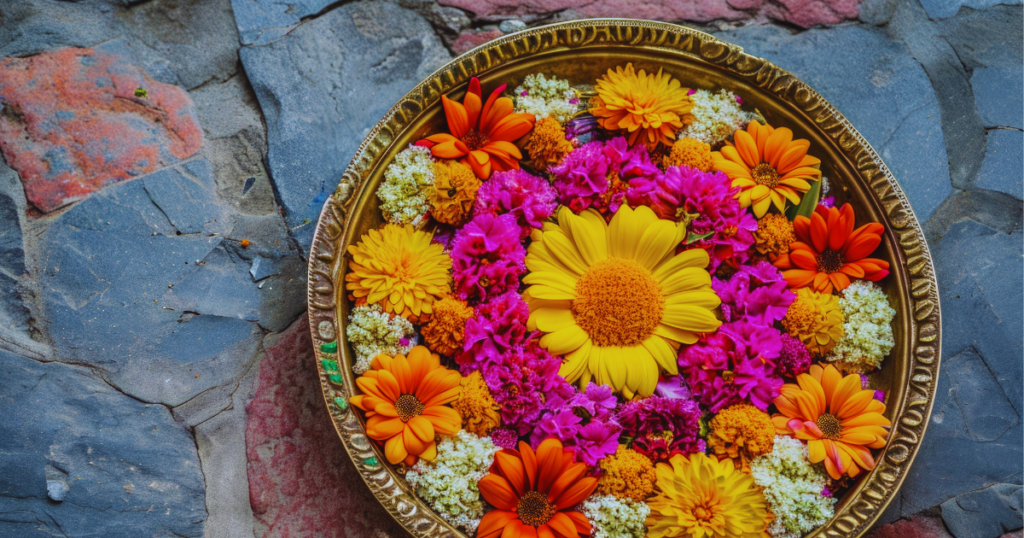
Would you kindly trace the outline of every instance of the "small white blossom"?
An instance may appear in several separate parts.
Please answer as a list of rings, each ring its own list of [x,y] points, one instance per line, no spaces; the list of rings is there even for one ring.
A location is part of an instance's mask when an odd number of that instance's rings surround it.
[[[862,280],[854,282],[844,290],[839,301],[844,317],[844,334],[827,359],[838,364],[844,370],[850,372],[866,372],[878,367],[894,346],[895,342],[891,324],[896,312],[891,306],[885,293],[874,283]]]
[[[776,435],[772,451],[768,454],[754,458],[751,462],[751,474],[756,484],[764,489],[764,495],[776,517],[768,529],[773,538],[799,538],[803,534],[814,529],[830,520],[834,513],[835,498],[821,495],[826,486],[826,478],[823,472],[809,462],[807,445],[794,438]]]
[[[646,533],[645,521],[651,512],[647,504],[628,501],[611,495],[593,495],[582,503],[582,511],[593,526],[592,538],[643,538]]]
[[[515,113],[533,113],[537,120],[550,116],[563,125],[576,113],[579,105],[571,101],[576,100],[576,95],[571,89],[568,81],[554,77],[546,78],[543,73],[529,75],[524,79],[523,83],[514,90],[515,104]]]
[[[479,491],[478,482],[489,473],[497,449],[489,437],[479,437],[462,429],[453,437],[446,437],[437,444],[437,457],[431,463],[420,459],[406,474],[406,481],[415,488],[415,493],[451,524],[463,527],[470,533],[475,532],[484,513],[484,504]]]
[[[372,359],[380,354],[394,355],[409,353],[414,345],[415,330],[412,324],[402,316],[392,316],[384,312],[379,304],[364,305],[353,308],[349,316],[349,321],[346,331],[346,335],[356,354],[356,359],[352,370],[359,375],[369,370]],[[402,339],[407,340],[403,346]]]
[[[380,209],[388,221],[395,224],[408,224],[419,225],[430,208],[427,198],[434,182],[434,163],[429,149],[419,146],[411,145],[397,154],[384,173],[384,180],[377,190],[377,195],[380,201]]]
[[[764,122],[759,114],[743,111],[734,93],[723,89],[715,93],[705,90],[698,90],[690,97],[694,104],[691,113],[696,118],[691,125],[685,125],[678,135],[680,137],[689,137],[714,146],[732,136],[736,130],[745,128],[750,121],[757,119]]]

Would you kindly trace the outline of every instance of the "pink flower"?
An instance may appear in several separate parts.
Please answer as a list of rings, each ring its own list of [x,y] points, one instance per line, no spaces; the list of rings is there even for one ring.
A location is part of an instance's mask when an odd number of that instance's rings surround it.
[[[701,412],[695,401],[683,399],[674,399],[652,396],[644,399],[627,402],[621,408],[618,414],[619,423],[623,426],[623,435],[634,438],[632,448],[656,461],[667,461],[673,454],[687,454],[704,451],[706,447],[704,441],[698,437]]]
[[[549,168],[554,177],[554,186],[559,194],[559,202],[578,213],[590,208],[596,209],[607,215],[614,214],[623,202],[629,180],[636,178],[653,178],[661,173],[651,159],[645,147],[641,144],[630,148],[625,138],[618,137],[604,142],[590,142],[581,146],[566,156],[561,163]]]
[[[801,341],[788,334],[783,333],[781,337],[781,347],[778,359],[776,361],[777,370],[779,374],[786,377],[793,378],[808,370],[812,362],[812,357],[807,348]]]
[[[578,457],[588,465],[595,466],[602,459],[616,452],[622,427],[615,423],[596,421],[592,421],[581,428],[575,439],[575,451]]]
[[[518,433],[511,429],[502,427],[493,430],[490,435],[491,439],[495,446],[504,449],[516,449],[518,445]]]
[[[525,271],[525,249],[520,242],[520,230],[514,216],[508,214],[497,216],[485,213],[475,217],[457,232],[451,251],[453,267],[454,289],[459,297],[472,303],[485,301],[504,292],[518,289],[520,275]]]
[[[520,239],[526,238],[533,228],[540,228],[544,220],[553,214],[557,205],[556,199],[557,193],[548,182],[520,169],[494,173],[491,178],[484,182],[478,192],[474,208],[474,216],[485,214],[499,215],[508,213],[514,216],[520,228]]]
[[[687,95],[690,96],[694,95],[694,94],[698,92],[695,89],[691,88],[687,90]]]
[[[527,335],[526,324],[529,314],[529,307],[515,291],[510,291],[476,307],[474,314],[466,323],[464,346],[464,351],[455,357],[464,376],[474,371],[482,370],[486,365],[498,363],[502,356],[520,347],[525,343]]]
[[[500,413],[504,427],[513,429],[520,435],[525,435],[535,429],[547,399],[559,399],[567,400],[572,397],[574,389],[558,373],[562,361],[539,346],[536,339],[531,338],[520,346],[502,355],[499,361],[485,363],[483,370],[484,379],[500,407]]]
[[[789,306],[795,298],[795,293],[789,290],[786,283],[779,270],[770,263],[762,261],[754,264],[740,266],[739,271],[727,280],[713,279],[712,286],[715,292],[721,299],[723,316],[727,322],[742,320],[766,326],[770,326],[785,317]]]
[[[574,448],[581,459],[594,466],[598,461],[616,450],[618,437],[622,429],[615,420],[614,412],[618,402],[610,387],[590,383],[584,392],[575,392],[567,398],[565,394],[548,396],[544,404],[544,409],[531,434],[531,443],[535,448],[545,439],[554,437],[562,441],[564,446]]]

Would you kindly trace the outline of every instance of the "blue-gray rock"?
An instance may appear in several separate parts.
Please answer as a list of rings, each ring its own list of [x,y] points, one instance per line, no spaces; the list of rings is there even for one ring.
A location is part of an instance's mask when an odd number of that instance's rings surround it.
[[[47,353],[46,346],[32,338],[32,316],[24,298],[25,290],[22,282],[27,271],[25,256],[24,236],[22,232],[25,218],[26,202],[22,185],[16,172],[0,160],[0,348],[37,359],[43,359]]]
[[[265,258],[258,256],[252,260],[252,264],[249,271],[253,281],[257,282],[274,275],[279,274],[279,270],[276,263],[271,259]]]
[[[513,19],[509,19],[501,22],[498,27],[502,32],[507,33],[511,33],[516,32],[522,30],[526,28],[526,23],[522,21]]]
[[[986,154],[980,171],[974,183],[975,187],[1003,192],[1019,199],[1024,198],[1024,132],[1013,129],[994,129],[987,132]]]
[[[85,368],[57,363],[44,363],[0,351],[0,370],[5,374],[0,389],[0,467],[0,536],[24,538],[59,536],[101,536],[107,538],[137,538],[143,536],[203,536],[206,515],[203,478],[195,445],[186,428],[175,422],[165,406],[146,404],[117,391]],[[50,483],[63,481],[65,476],[71,486]]]
[[[937,22],[943,39],[955,49],[957,58],[968,70],[984,68],[1021,69],[1024,52],[1024,10],[1015,6],[997,6],[984,10],[964,9],[954,17]],[[1008,91],[1005,98],[1019,98],[1019,94],[1013,94]]]
[[[903,44],[889,40],[880,30],[861,26],[843,26],[825,30],[811,30],[794,35],[781,28],[770,26],[749,26],[716,34],[725,40],[742,46],[747,52],[767,59],[790,71],[820,93],[850,120],[879,153],[905,191],[919,220],[925,222],[952,190],[937,100],[928,77]]]
[[[101,190],[56,218],[39,238],[39,271],[40,299],[46,320],[46,330],[61,361],[96,366],[110,383],[141,400],[176,405],[209,388],[235,380],[248,366],[259,330],[251,319],[256,288],[247,274],[248,262],[240,261],[232,282],[231,269],[223,267],[232,259],[221,246],[226,228],[225,210],[219,208],[210,166],[192,162]],[[166,207],[173,208],[166,212],[154,202],[151,188]],[[174,224],[196,231],[183,234]]]
[[[316,222],[324,202],[334,190],[341,175],[370,128],[413,86],[451,58],[426,21],[416,13],[386,2],[357,2],[342,6],[301,24],[279,40],[264,46],[245,46],[239,51],[242,61],[266,119],[269,170],[290,229],[302,248],[308,249]]]
[[[972,8],[976,10],[984,10],[999,5],[1021,5],[1021,0],[921,0],[921,3],[929,15],[932,19],[942,19],[951,17],[957,14],[960,9],[965,7]]]
[[[1024,95],[1024,66],[1019,65],[1014,69],[992,68],[978,68],[974,70],[970,79],[979,113],[986,127],[1006,126],[1024,129],[1024,100],[1020,96]]]
[[[289,1],[271,0],[231,0],[239,37],[243,45],[263,45],[276,41],[301,22],[305,18],[315,15],[331,4],[334,0],[293,0]]]
[[[956,538],[997,538],[1008,532],[1020,529],[1024,523],[1022,516],[1022,486],[1017,484],[996,484],[981,490],[965,493],[943,503],[941,507],[943,521]]]

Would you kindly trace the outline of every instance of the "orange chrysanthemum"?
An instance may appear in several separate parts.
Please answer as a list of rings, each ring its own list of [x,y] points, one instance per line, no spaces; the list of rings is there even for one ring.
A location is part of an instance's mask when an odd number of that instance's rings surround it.
[[[597,95],[591,102],[590,112],[604,129],[611,131],[626,131],[631,146],[638,141],[652,147],[659,143],[671,146],[677,132],[685,125],[693,122],[692,110],[693,102],[687,94],[687,88],[682,87],[679,81],[659,70],[657,74],[649,74],[644,70],[635,71],[629,62],[625,67],[619,66],[598,80],[595,89]]]
[[[798,384],[787,384],[783,386],[781,395],[773,401],[781,413],[771,417],[778,433],[790,435],[808,442],[809,460],[813,463],[824,461],[827,472],[835,480],[845,474],[855,478],[862,470],[872,470],[875,464],[870,449],[878,449],[885,446],[891,421],[883,416],[885,405],[874,398],[874,391],[862,389],[860,375],[852,374],[845,377],[832,365],[823,366],[816,364],[811,366],[809,372],[796,377]]]
[[[762,218],[773,203],[780,212],[784,211],[787,201],[798,205],[803,194],[810,189],[809,180],[821,180],[820,159],[806,155],[811,143],[803,139],[793,140],[793,132],[785,127],[776,129],[769,125],[762,125],[756,121],[751,121],[746,130],[736,130],[733,142],[729,142],[718,152],[712,152],[715,170],[725,173],[732,181],[732,186],[741,188],[736,197],[743,208],[752,206],[756,218]]]
[[[519,168],[519,160],[523,158],[520,150],[513,142],[527,134],[533,127],[536,118],[531,113],[513,113],[513,100],[499,95],[507,88],[504,84],[495,89],[486,102],[482,102],[482,92],[479,80],[473,76],[462,104],[442,95],[442,102],[450,133],[438,133],[416,143],[429,148],[434,156],[441,159],[457,159],[470,166],[479,178],[487,179],[493,171],[503,171]]]
[[[713,163],[710,145],[692,138],[681,138],[674,142],[668,154],[662,159],[663,167],[667,168],[673,166],[688,166],[706,173],[711,170]]]
[[[453,408],[444,406],[459,397],[461,377],[459,373],[441,366],[439,356],[431,353],[424,346],[415,346],[406,357],[399,354],[393,358],[382,354],[373,359],[371,369],[357,379],[356,384],[364,394],[353,396],[350,400],[351,404],[366,412],[366,431],[370,438],[384,443],[386,459],[393,465],[403,461],[411,465],[418,457],[430,461],[436,456],[435,434],[452,435],[461,430],[462,418]]]
[[[538,170],[546,170],[549,166],[558,164],[563,157],[574,149],[572,143],[566,139],[565,129],[552,116],[547,116],[537,122],[531,134],[527,139],[524,146],[531,158],[533,167]]]
[[[810,287],[816,291],[828,294],[834,290],[841,291],[851,284],[851,279],[880,280],[889,274],[889,264],[884,260],[866,257],[879,246],[884,227],[881,223],[869,223],[854,230],[855,218],[854,210],[850,204],[844,204],[841,209],[818,206],[810,218],[799,216],[793,222],[796,241],[790,244],[790,252],[779,257],[774,264],[783,271],[783,275],[791,288]]]
[[[479,489],[484,499],[496,508],[484,515],[477,531],[477,538],[574,538],[590,535],[591,526],[584,514],[571,510],[574,506],[588,497],[597,487],[597,478],[586,476],[587,465],[576,461],[572,451],[564,448],[559,439],[549,438],[542,442],[535,452],[526,442],[519,443],[519,450],[502,450],[497,453],[490,473],[479,482]]]

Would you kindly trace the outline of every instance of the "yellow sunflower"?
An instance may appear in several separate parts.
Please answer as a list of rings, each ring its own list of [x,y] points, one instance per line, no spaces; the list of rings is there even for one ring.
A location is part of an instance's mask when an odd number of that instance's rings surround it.
[[[546,333],[539,342],[548,352],[565,357],[560,374],[571,382],[579,380],[583,387],[593,379],[631,397],[635,394],[651,396],[658,381],[659,367],[672,375],[677,375],[677,351],[680,343],[695,343],[699,334],[716,330],[721,323],[712,312],[721,302],[713,291],[706,267],[710,258],[702,248],[675,253],[686,229],[671,220],[659,220],[650,208],[642,206],[634,210],[623,204],[608,224],[597,211],[589,210],[578,216],[563,206],[558,210],[558,223],[547,223],[533,234],[526,261],[528,273],[523,282],[531,286],[522,294],[530,309],[528,328]]]

